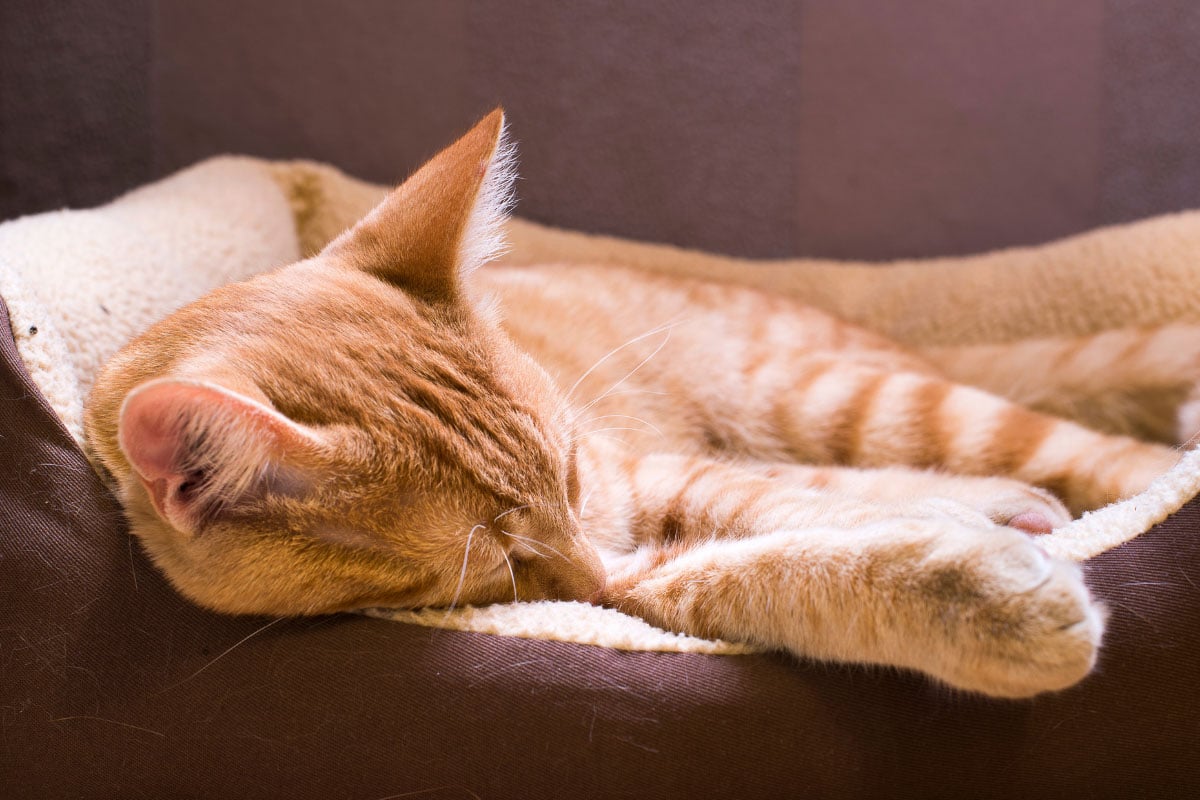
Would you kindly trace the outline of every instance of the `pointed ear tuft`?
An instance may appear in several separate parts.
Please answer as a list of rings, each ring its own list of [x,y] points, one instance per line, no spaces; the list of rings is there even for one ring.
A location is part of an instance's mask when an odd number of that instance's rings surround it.
[[[167,378],[148,382],[135,388],[123,402],[118,423],[118,442],[159,515],[179,530],[194,533],[210,516],[272,478],[280,468],[301,463],[323,449],[324,442],[317,432],[295,423],[263,403],[213,384]]]
[[[467,274],[504,254],[508,248],[504,226],[516,202],[515,187],[517,176],[517,147],[509,136],[507,123],[501,110],[497,109],[491,116],[499,115],[499,127],[494,147],[461,240],[458,252],[460,274]]]
[[[503,224],[512,205],[515,176],[515,148],[507,139],[504,112],[498,107],[456,142],[431,159],[350,230],[337,237],[321,254],[340,260],[430,300],[454,299],[462,294],[462,277],[504,252]]]

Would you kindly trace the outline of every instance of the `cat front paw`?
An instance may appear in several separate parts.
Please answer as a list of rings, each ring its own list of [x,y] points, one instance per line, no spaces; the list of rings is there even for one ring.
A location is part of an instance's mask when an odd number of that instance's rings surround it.
[[[995,479],[997,486],[980,505],[980,510],[996,524],[1021,530],[1033,534],[1046,534],[1072,521],[1072,515],[1063,503],[1049,491],[1015,481],[1003,479]]]
[[[1091,599],[1078,565],[1050,558],[1028,537],[1013,530],[997,529],[963,547],[939,548],[922,570],[923,576],[913,589],[932,613],[930,624],[942,644],[929,652],[935,661],[923,668],[953,686],[999,697],[1020,698],[1069,687],[1084,678],[1095,664],[1106,618],[1103,607]]]

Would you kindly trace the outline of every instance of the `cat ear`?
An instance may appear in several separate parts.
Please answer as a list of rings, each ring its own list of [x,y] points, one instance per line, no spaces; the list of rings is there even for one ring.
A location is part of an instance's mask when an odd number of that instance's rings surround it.
[[[192,534],[212,514],[251,491],[284,482],[291,473],[324,449],[325,442],[316,431],[293,422],[264,403],[212,383],[167,378],[148,382],[135,388],[123,402],[118,421],[118,442],[159,515],[178,529]]]
[[[350,264],[431,300],[454,299],[461,293],[461,278],[504,251],[503,224],[512,202],[515,149],[506,139],[504,113],[498,107],[463,137],[430,160],[349,231],[334,240],[322,253]]]

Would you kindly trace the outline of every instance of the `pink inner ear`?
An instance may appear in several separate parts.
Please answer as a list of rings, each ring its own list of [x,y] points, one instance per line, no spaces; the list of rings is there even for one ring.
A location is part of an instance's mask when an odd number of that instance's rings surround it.
[[[262,474],[270,474],[269,461],[278,467],[303,463],[304,457],[322,446],[322,439],[315,431],[296,424],[263,403],[219,386],[164,378],[139,386],[128,396],[122,408],[118,428],[118,442],[160,515],[185,529],[196,510],[193,495],[180,496],[182,485],[196,478],[189,471],[196,467],[189,439],[199,433],[205,442],[205,469],[212,469],[205,482],[212,496],[225,492],[242,492],[254,485]]]
[[[183,466],[186,454],[185,429],[189,398],[188,387],[169,383],[149,385],[134,391],[127,399],[121,411],[118,435],[119,443],[159,515],[180,527],[186,527],[185,521],[169,501],[184,479]]]
[[[182,470],[186,455],[185,429],[189,415],[201,412],[203,388],[175,383],[156,383],[139,388],[128,397],[122,409],[119,424],[119,444],[135,470],[145,483],[163,481],[172,484],[182,479]]]

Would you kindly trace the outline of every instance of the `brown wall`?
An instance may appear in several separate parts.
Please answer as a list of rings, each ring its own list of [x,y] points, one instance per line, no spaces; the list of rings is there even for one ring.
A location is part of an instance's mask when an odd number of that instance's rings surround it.
[[[83,206],[102,202],[116,193],[153,177],[150,158],[153,136],[149,90],[151,59],[151,0],[0,0],[0,219],[65,206]]]
[[[0,215],[86,203],[216,152],[326,159],[368,179],[396,181],[493,104],[503,102],[522,150],[521,214],[562,225],[751,255],[796,254],[876,258],[953,253],[1040,241],[1099,225],[1200,204],[1200,5],[1184,0],[962,3],[953,0],[801,2],[695,0],[683,3],[424,0],[410,1],[127,0],[120,3],[6,0],[0,13]]]

